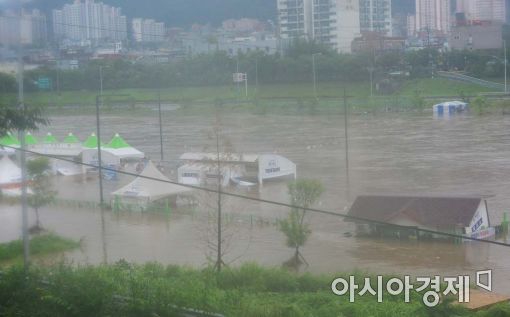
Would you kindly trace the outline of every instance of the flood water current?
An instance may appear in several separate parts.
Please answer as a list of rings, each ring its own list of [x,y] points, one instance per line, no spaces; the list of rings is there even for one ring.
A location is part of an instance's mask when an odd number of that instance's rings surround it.
[[[504,212],[510,212],[510,116],[462,116],[438,119],[429,114],[380,114],[352,115],[349,119],[349,180],[346,176],[344,118],[338,115],[300,115],[229,113],[221,116],[221,137],[231,143],[236,153],[279,153],[297,164],[298,177],[320,180],[326,189],[316,208],[337,212],[345,212],[357,195],[370,193],[430,195],[490,195],[488,202],[491,224],[496,225],[501,222]],[[207,264],[210,223],[205,210],[174,211],[168,214],[105,211],[103,227],[100,210],[85,206],[59,205],[43,208],[40,213],[43,226],[64,236],[82,241],[82,248],[64,254],[65,259],[77,263],[115,262],[120,259],[141,263],[151,261],[200,267]],[[362,270],[377,274],[390,273],[417,275],[441,275],[474,274],[476,270],[493,269],[495,291],[510,294],[510,248],[475,242],[457,244],[434,242],[379,240],[350,236],[355,227],[338,217],[308,212],[307,217],[312,233],[302,252],[309,266],[303,269],[316,273],[326,273]],[[234,266],[248,261],[270,266],[279,266],[291,257],[293,251],[285,246],[285,238],[274,224],[276,220],[286,216],[288,208],[225,197],[225,213],[232,216],[226,222],[227,250],[224,258]],[[168,177],[174,179],[179,156],[185,152],[212,150],[210,133],[215,121],[214,116],[163,111],[164,151]],[[155,112],[138,116],[106,114],[102,117],[102,133],[106,141],[115,133],[120,133],[126,141],[157,161],[160,155],[158,118]],[[91,115],[63,115],[51,117],[51,125],[36,133],[39,137],[50,131],[61,140],[70,131],[83,140],[95,129],[95,117]],[[60,197],[69,200],[98,201],[97,179],[91,178],[58,176],[54,180]],[[0,208],[0,243],[20,237],[20,206],[3,204]],[[288,202],[286,181],[271,181],[258,188],[249,190],[230,187],[225,190],[270,200]],[[106,181],[105,196],[130,181],[131,177],[122,177],[117,181]]]

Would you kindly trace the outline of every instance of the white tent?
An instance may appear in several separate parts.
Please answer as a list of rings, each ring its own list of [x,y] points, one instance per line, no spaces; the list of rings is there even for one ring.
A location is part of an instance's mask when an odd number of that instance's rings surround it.
[[[178,195],[190,192],[192,190],[186,187],[173,184],[145,178],[143,177],[148,177],[165,181],[170,181],[166,176],[161,173],[151,161],[148,161],[146,166],[140,175],[134,181],[112,193],[112,204],[120,203],[120,205],[128,204],[139,206],[142,210],[146,208],[150,202],[157,201],[167,197],[175,197]]]
[[[21,169],[5,154],[0,161],[0,187],[4,188],[11,187],[16,187],[21,185]]]

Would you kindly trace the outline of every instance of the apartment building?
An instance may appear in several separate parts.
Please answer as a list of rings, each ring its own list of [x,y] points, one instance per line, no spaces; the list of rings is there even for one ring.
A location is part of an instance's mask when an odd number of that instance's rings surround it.
[[[46,16],[36,9],[29,11],[23,10],[21,21],[19,15],[9,11],[4,12],[0,17],[0,44],[5,45],[16,45],[19,43],[21,35],[21,43],[25,45],[43,45],[47,39],[47,25]]]
[[[437,31],[443,34],[448,34],[450,29],[450,24],[451,8],[450,1],[442,0],[416,0],[415,28],[416,32],[425,31]]]
[[[456,13],[464,13],[465,18],[468,22],[479,21],[483,21],[506,22],[506,0],[456,0]]]
[[[359,11],[361,32],[374,32],[382,34],[388,36],[392,36],[392,9],[391,0],[360,0],[360,7]]]
[[[283,39],[304,39],[313,40],[330,46],[340,52],[351,52],[351,42],[360,34],[359,5],[359,0],[278,0],[277,5],[280,36]]]
[[[60,40],[65,39],[75,41],[90,41],[94,42],[109,41],[121,41],[127,39],[127,19],[121,12],[120,8],[110,6],[103,3],[92,0],[76,0],[71,4],[67,4],[61,9],[53,10],[53,30],[55,38]]]
[[[165,24],[162,22],[156,22],[155,20],[151,19],[133,18],[132,23],[133,39],[137,42],[160,42],[164,40],[166,31]]]

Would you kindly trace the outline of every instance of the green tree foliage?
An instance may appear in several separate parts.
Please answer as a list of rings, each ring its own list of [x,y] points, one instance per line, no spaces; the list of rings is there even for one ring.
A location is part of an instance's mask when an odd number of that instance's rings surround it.
[[[280,221],[280,231],[285,234],[287,240],[286,245],[295,250],[294,256],[289,262],[290,265],[297,265],[301,263],[302,256],[300,253],[299,248],[305,244],[311,232],[308,225],[305,221],[306,210],[318,200],[324,191],[322,184],[316,180],[303,179],[292,182],[288,185],[288,189],[291,200],[291,204],[294,206],[286,219]]]
[[[30,187],[33,193],[28,198],[28,203],[34,210],[36,214],[36,228],[40,228],[39,208],[47,205],[53,201],[56,195],[56,192],[52,190],[52,185],[48,173],[50,167],[48,158],[43,157],[42,157],[27,161],[27,170],[31,183]]]
[[[480,115],[484,114],[486,108],[488,104],[486,97],[482,96],[478,96],[473,100],[472,104],[477,114]]]
[[[420,92],[421,91],[416,90],[413,95],[412,100],[412,104],[416,109],[420,111],[424,109],[426,103]]]

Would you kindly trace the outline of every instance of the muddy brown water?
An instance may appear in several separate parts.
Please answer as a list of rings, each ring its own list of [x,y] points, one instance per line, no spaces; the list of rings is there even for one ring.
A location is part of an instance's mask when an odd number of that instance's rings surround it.
[[[316,207],[343,213],[358,194],[374,193],[464,195],[492,195],[488,202],[492,224],[499,224],[505,212],[510,212],[510,116],[460,116],[447,119],[436,119],[429,115],[400,114],[358,115],[349,117],[350,178],[346,189],[344,125],[342,116],[268,115],[232,113],[222,115],[222,136],[232,143],[236,152],[253,153],[278,153],[297,163],[298,177],[319,179],[327,188]],[[353,232],[353,226],[340,218],[310,213],[308,217],[313,232],[302,252],[310,266],[306,269],[320,274],[357,269],[377,273],[392,273],[416,275],[441,275],[474,274],[475,270],[494,269],[494,290],[510,294],[510,248],[479,243],[454,244],[379,240],[343,236],[345,232]],[[65,236],[83,240],[83,248],[65,254],[65,258],[76,263],[100,263],[106,256],[109,263],[121,259],[142,263],[148,261],[199,266],[206,264],[208,234],[212,233],[204,210],[163,214],[118,213],[106,212],[103,231],[100,211],[93,208],[58,206],[41,210],[41,220],[45,227]],[[282,207],[227,198],[224,211],[233,216],[227,225],[228,247],[226,260],[234,265],[250,261],[269,266],[279,266],[293,254],[285,245],[285,238],[272,223],[286,215],[287,210]],[[181,153],[191,151],[213,150],[209,136],[215,119],[205,115],[183,115],[172,111],[164,112],[164,153],[169,167],[175,167]],[[153,115],[132,116],[107,114],[102,119],[102,130],[105,141],[118,132],[130,143],[154,159],[159,159],[159,130],[155,111]],[[83,140],[95,129],[95,118],[91,115],[56,116],[51,119],[51,126],[36,133],[41,136],[50,131],[60,139],[71,131]],[[57,177],[55,182],[61,198],[97,201],[97,182],[93,179]],[[0,241],[8,241],[19,237],[20,229],[19,205],[0,205]],[[269,182],[261,188],[251,191],[228,188],[251,196],[284,202],[288,201],[285,182]],[[122,177],[118,182],[106,182],[106,194],[130,181],[130,177]]]

